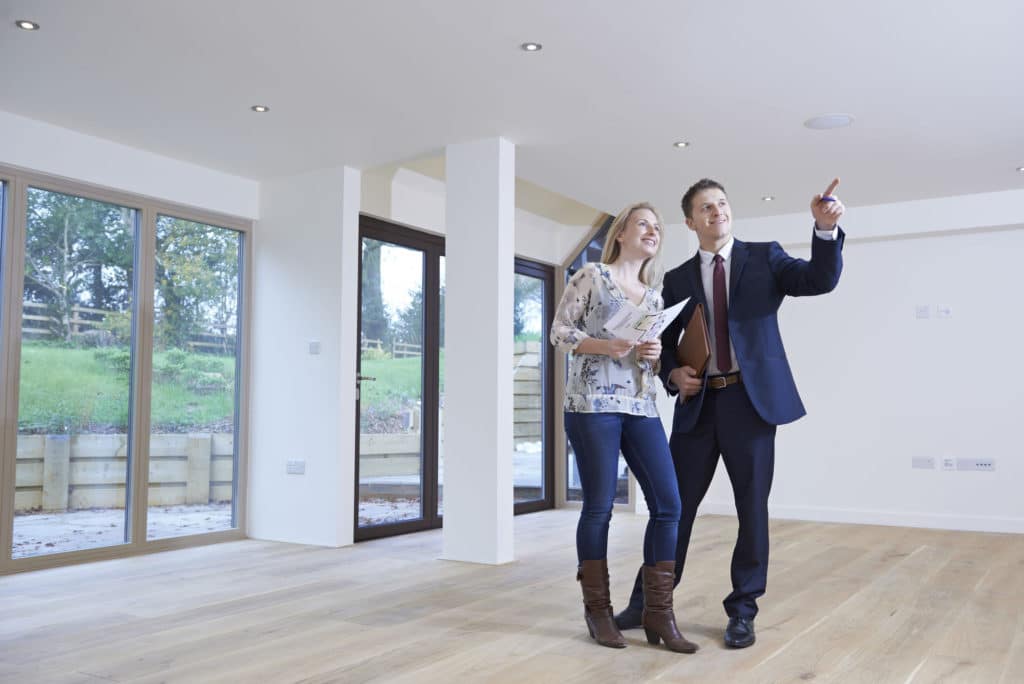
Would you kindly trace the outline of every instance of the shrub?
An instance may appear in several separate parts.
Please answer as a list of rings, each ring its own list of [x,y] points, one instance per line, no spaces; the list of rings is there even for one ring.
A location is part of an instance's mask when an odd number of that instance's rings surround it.
[[[387,360],[391,358],[390,354],[386,351],[382,349],[372,348],[362,350],[361,355],[361,360],[368,360],[372,361]]]
[[[130,372],[131,366],[131,354],[129,350],[122,348],[101,348],[94,351],[94,357],[104,366],[109,369],[121,374],[126,374]]]

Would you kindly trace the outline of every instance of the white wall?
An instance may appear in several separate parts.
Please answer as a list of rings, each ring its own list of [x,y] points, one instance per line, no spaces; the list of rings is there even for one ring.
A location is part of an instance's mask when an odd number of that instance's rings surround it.
[[[445,234],[445,182],[403,168],[365,174],[362,197],[365,211],[381,218],[437,234]],[[560,265],[590,230],[591,226],[573,226],[562,224],[542,216],[517,208],[515,212],[515,254],[543,263]]]
[[[849,209],[843,224],[848,232],[844,271],[838,290],[822,297],[786,300],[779,316],[789,358],[809,415],[779,430],[770,512],[777,517],[994,531],[1024,532],[1024,503],[1016,486],[1024,474],[1024,464],[1015,424],[1024,409],[1018,382],[1024,375],[1024,362],[1015,349],[1024,329],[1012,301],[1020,254],[1024,254],[1024,191]],[[740,239],[800,241],[786,246],[793,255],[809,257],[809,216],[797,215],[735,222]],[[995,473],[911,469],[913,457],[997,459]],[[720,467],[702,511],[733,514],[734,506],[724,468]],[[938,320],[936,307],[949,307],[952,317]],[[929,319],[917,319],[916,307],[927,306]]]
[[[258,538],[334,546],[351,543],[353,525],[355,418],[354,382],[356,349],[355,302],[358,201],[358,172],[338,168],[267,182],[261,188],[261,215],[255,245],[250,477],[249,535]],[[285,474],[288,459],[305,460],[305,475]],[[309,354],[309,341],[320,342],[320,354]]]
[[[235,176],[27,118],[0,111],[0,163],[178,203],[245,218],[258,218],[259,184],[253,180]]]

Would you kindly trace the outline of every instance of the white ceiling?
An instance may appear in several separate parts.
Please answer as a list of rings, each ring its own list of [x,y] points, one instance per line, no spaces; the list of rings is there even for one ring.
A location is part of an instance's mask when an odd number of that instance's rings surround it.
[[[517,176],[609,213],[636,199],[654,200],[670,223],[681,221],[677,200],[687,185],[704,175],[723,181],[739,217],[800,211],[832,175],[841,175],[843,199],[851,206],[1024,187],[1024,97],[1020,34],[1024,26],[1024,4],[1018,1],[862,0],[858,2],[623,0],[290,0],[0,0],[0,109],[251,178],[262,179],[341,164],[365,169],[442,152],[445,144],[501,135],[517,144]],[[849,112],[857,121],[848,129],[815,132],[801,126],[805,119],[824,112]],[[13,26],[22,17],[40,22],[43,30],[28,33]],[[545,50],[530,55],[517,48],[524,41],[541,41]],[[269,114],[253,114],[250,104],[269,104]],[[692,140],[690,149],[676,150],[671,142]]]

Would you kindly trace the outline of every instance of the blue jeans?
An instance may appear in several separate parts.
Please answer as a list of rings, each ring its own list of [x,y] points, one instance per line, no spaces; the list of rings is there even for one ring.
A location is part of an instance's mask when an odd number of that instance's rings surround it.
[[[587,413],[565,412],[565,429],[574,451],[581,482],[583,502],[577,530],[578,561],[606,559],[608,532],[616,490],[618,457],[620,449],[644,494],[650,514],[644,539],[644,564],[653,566],[657,561],[674,560],[681,505],[676,476],[664,429],[660,419],[619,413]]]

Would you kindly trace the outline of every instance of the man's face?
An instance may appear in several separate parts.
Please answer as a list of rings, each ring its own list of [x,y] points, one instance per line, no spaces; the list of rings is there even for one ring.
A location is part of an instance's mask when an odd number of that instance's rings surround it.
[[[721,242],[731,234],[731,210],[725,193],[717,188],[708,188],[697,193],[691,200],[691,217],[686,219],[687,226],[697,234],[702,246]]]

